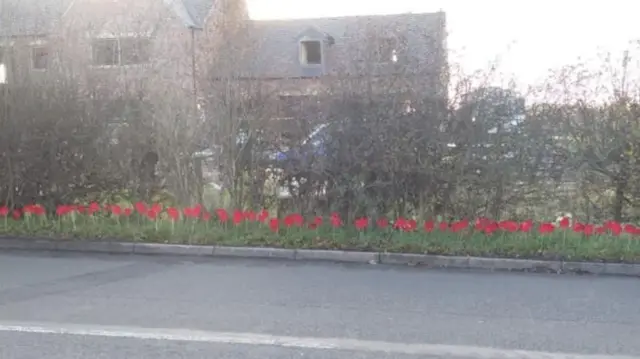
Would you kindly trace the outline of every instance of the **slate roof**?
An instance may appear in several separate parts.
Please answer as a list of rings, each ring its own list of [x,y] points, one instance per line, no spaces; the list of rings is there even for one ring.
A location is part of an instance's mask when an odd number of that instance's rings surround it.
[[[199,28],[203,28],[205,20],[207,16],[215,4],[215,0],[183,0],[193,20]]]
[[[215,3],[215,0],[165,0],[165,3],[170,6],[187,27],[202,29],[207,15]]]
[[[74,0],[3,0],[0,5],[0,36],[35,36],[46,35],[51,33],[57,23]],[[205,18],[215,3],[215,0],[164,0],[165,4],[173,10],[186,27],[199,28],[203,27]]]
[[[252,20],[255,55],[251,70],[255,75],[271,77],[296,77],[301,76],[298,41],[302,35],[309,31],[323,34],[327,43],[325,73],[332,73],[347,70],[348,64],[357,62],[355,51],[360,51],[363,43],[366,43],[372,33],[379,33],[383,37],[392,33],[403,37],[410,52],[407,58],[407,64],[416,69],[422,61],[434,56],[436,52],[442,52],[445,46],[445,15],[442,11],[435,13],[413,13],[385,15],[279,20]]]

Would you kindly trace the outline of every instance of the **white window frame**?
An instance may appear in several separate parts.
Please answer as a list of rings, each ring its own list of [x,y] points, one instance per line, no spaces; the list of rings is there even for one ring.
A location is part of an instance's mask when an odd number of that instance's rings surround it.
[[[115,35],[109,35],[103,34],[96,37],[91,38],[91,57],[92,67],[101,68],[128,67],[144,66],[149,64],[151,61],[151,54],[149,54],[149,59],[145,62],[130,64],[123,64],[122,57],[122,49],[121,40],[126,39],[134,39],[147,40],[152,44],[153,38],[146,34],[123,34],[119,36]],[[94,41],[99,41],[102,40],[111,40],[115,41],[116,45],[116,63],[107,65],[105,64],[95,64],[95,57]]]
[[[6,55],[6,51],[7,47],[5,46],[0,46],[0,85],[2,85],[6,84],[8,79],[7,78],[8,73],[7,72],[7,68],[6,64],[4,60],[4,56]]]
[[[4,63],[0,63],[0,85],[3,85],[7,83],[7,69],[5,64]]]

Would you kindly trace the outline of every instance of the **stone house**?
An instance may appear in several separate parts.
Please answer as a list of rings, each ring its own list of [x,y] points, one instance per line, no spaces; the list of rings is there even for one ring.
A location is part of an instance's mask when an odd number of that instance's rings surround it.
[[[237,67],[232,81],[259,83],[260,92],[271,100],[268,118],[289,118],[298,116],[302,107],[313,110],[325,95],[349,92],[375,94],[400,93],[403,102],[425,97],[446,98],[447,86],[446,26],[444,13],[409,14],[268,21],[249,20],[246,0],[3,0],[0,10],[0,82],[15,84],[43,81],[59,76],[84,85],[92,91],[122,92],[135,91],[162,98],[178,97],[186,109],[195,110],[199,101],[217,90],[206,84],[213,78],[230,78],[228,71],[221,71],[218,60],[223,59]],[[227,51],[233,46],[236,52]]]
[[[448,77],[446,42],[446,18],[443,12],[431,13],[403,14],[372,16],[352,16],[329,18],[274,20],[250,20],[246,29],[249,35],[243,43],[242,49],[232,56],[235,69],[234,78],[247,93],[259,93],[262,103],[259,118],[268,121],[266,128],[298,132],[290,135],[296,137],[309,132],[309,122],[322,121],[322,114],[336,99],[348,94],[373,97],[392,97],[396,100],[408,104],[426,99],[446,102]],[[216,94],[222,92],[214,90],[206,94]]]
[[[64,78],[87,86],[91,91],[102,90],[113,93],[121,91],[137,91],[156,92],[156,96],[167,96],[169,91],[187,99],[186,105],[191,106],[197,94],[198,65],[204,55],[203,49],[210,49],[215,42],[221,13],[247,14],[243,1],[207,0],[3,0],[0,10],[0,81],[10,86]],[[225,27],[238,22],[244,23],[248,18],[239,17],[235,19],[225,19]]]

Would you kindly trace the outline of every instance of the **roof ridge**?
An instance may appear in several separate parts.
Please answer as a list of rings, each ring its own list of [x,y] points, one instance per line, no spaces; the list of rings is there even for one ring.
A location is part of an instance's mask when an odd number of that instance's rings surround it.
[[[165,4],[171,7],[178,17],[184,22],[187,27],[194,28],[200,28],[200,26],[196,24],[196,22],[193,17],[193,14],[190,13],[187,7],[182,0],[164,0]]]
[[[324,21],[329,20],[342,20],[364,18],[379,18],[381,19],[386,18],[408,16],[441,16],[446,13],[443,11],[436,11],[432,12],[408,12],[384,14],[371,14],[349,15],[337,16],[315,17],[291,18],[265,19],[251,19],[252,22],[261,22],[265,23],[270,22],[295,22],[316,21],[320,20]]]

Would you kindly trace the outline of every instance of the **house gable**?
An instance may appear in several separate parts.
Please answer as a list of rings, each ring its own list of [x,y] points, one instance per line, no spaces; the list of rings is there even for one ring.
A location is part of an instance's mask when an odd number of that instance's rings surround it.
[[[256,43],[254,61],[251,69],[255,77],[276,78],[289,78],[306,77],[300,66],[298,47],[301,37],[323,38],[323,71],[319,74],[333,76],[360,76],[365,75],[380,76],[395,75],[400,71],[414,74],[432,69],[442,70],[446,63],[446,39],[444,13],[388,15],[285,20],[255,20],[251,22],[252,33]]]

